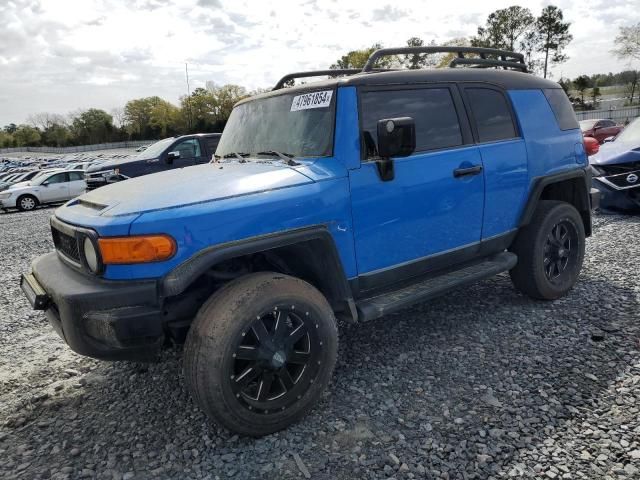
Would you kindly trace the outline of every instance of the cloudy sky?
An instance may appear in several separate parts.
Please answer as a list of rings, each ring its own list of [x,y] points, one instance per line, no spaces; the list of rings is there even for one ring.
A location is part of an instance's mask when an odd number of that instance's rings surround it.
[[[320,0],[299,1],[219,0],[0,0],[0,125],[24,122],[30,114],[41,112],[65,113],[91,107],[109,110],[137,97],[157,95],[175,103],[186,92],[184,63],[188,61],[192,90],[209,80],[218,84],[235,83],[251,88],[271,86],[281,75],[291,71],[327,67],[348,50],[365,47],[377,42],[390,46],[403,45],[411,35],[443,42],[451,38],[472,35],[493,10],[515,4],[529,7],[536,16],[547,2],[484,0],[412,1],[366,0],[362,1]],[[553,3],[563,9],[575,38],[567,52],[571,59],[553,70],[554,77],[624,70],[630,63],[614,59],[609,53],[618,27],[640,21],[637,0],[558,0]]]

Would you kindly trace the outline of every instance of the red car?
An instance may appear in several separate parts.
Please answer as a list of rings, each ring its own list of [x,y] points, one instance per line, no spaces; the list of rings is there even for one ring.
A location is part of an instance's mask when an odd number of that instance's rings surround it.
[[[582,133],[584,137],[594,137],[601,145],[607,137],[615,137],[623,128],[623,126],[617,125],[614,121],[606,119],[592,119],[588,120],[584,120],[579,122]]]

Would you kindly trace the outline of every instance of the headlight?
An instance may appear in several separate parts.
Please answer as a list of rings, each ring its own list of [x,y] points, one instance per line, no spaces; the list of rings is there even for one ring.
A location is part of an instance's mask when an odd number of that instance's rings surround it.
[[[90,238],[86,237],[83,242],[83,247],[84,257],[87,265],[90,270],[94,273],[98,273],[100,265],[98,259],[98,255],[93,242]]]
[[[604,175],[604,171],[593,165],[591,165],[590,168],[591,168],[591,172],[593,177],[598,177]]]

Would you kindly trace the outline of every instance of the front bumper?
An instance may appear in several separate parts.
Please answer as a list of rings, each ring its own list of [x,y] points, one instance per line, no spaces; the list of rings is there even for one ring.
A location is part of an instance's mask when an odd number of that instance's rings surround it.
[[[16,200],[13,196],[6,199],[0,199],[0,209],[3,209],[16,208]]]
[[[638,186],[629,188],[620,188],[608,181],[603,177],[593,177],[593,185],[601,192],[600,203],[601,208],[606,209],[628,211],[636,211],[640,210],[640,183]]]
[[[156,281],[131,281],[123,282],[105,281],[79,273],[62,263],[57,254],[53,252],[37,258],[32,262],[32,273],[21,277],[21,287],[34,309],[44,311],[50,323],[63,340],[76,352],[83,355],[105,360],[153,360],[164,343],[163,318]]]

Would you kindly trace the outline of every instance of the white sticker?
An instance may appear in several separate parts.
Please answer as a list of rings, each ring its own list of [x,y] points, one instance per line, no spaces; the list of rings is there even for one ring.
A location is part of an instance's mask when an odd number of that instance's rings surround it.
[[[293,99],[290,111],[296,111],[309,109],[329,107],[331,101],[333,90],[327,91],[319,91],[295,96]]]

